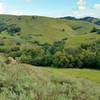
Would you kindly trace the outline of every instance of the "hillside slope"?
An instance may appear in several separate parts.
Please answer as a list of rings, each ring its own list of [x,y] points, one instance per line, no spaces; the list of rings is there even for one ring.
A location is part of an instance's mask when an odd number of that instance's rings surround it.
[[[100,59],[99,61],[100,53],[100,26],[93,23],[78,20],[74,19],[68,19],[52,18],[37,16],[18,16],[4,15],[0,15],[0,55],[5,57],[6,58],[10,56],[17,60],[17,61],[21,62],[38,66],[49,66],[77,68],[89,68],[100,69],[99,64],[100,66]]]
[[[68,19],[52,18],[37,16],[18,16],[4,15],[0,15],[0,100],[99,100],[100,98],[100,70],[99,72],[100,66],[100,26],[93,23],[78,20],[74,19]]]
[[[82,78],[77,78],[66,75],[63,75],[69,70],[73,72],[74,72],[73,69],[65,69],[64,71],[60,71],[63,69],[54,69],[44,68],[27,65],[20,64],[14,65],[7,65],[2,63],[2,65],[0,62],[0,100],[39,100],[99,100],[100,96],[100,84],[97,82],[100,82],[100,80],[90,81],[90,80],[85,78],[85,75],[82,76]],[[95,76],[97,73],[99,78],[100,74],[99,71],[89,70],[85,70],[85,73],[92,73]],[[83,73],[81,70],[77,70],[77,72],[80,76],[81,71]],[[92,76],[89,77],[92,79]]]
[[[66,43],[68,46],[70,41],[70,45],[74,46],[75,45],[79,45],[79,43],[85,42],[92,41],[98,38],[100,38],[100,35],[92,33],[91,32],[94,26],[99,28],[100,30],[100,26],[95,26],[95,25],[91,23],[78,20],[67,20],[52,18],[43,17],[35,16],[16,16],[4,15],[0,15],[0,22],[2,22],[2,21],[8,24],[9,25],[14,24],[18,25],[21,29],[21,30],[18,34],[13,37],[8,34],[4,30],[0,35],[0,37],[4,37],[8,38],[5,40],[13,41],[13,38],[16,42],[18,40],[23,42],[23,46],[26,40],[28,45],[30,44],[31,46],[31,43],[37,41],[41,43],[53,43],[54,41],[58,41],[65,38],[68,38],[68,41]],[[81,41],[79,40],[82,36],[83,37]],[[91,37],[95,38],[91,40]],[[10,44],[10,46],[12,45],[14,44]]]

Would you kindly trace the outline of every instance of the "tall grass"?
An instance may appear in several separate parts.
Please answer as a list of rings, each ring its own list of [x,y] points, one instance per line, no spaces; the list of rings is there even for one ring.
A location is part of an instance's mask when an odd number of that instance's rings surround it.
[[[96,83],[94,83],[88,80],[84,79],[70,78],[59,76],[53,75],[49,73],[50,74],[46,76],[40,69],[40,71],[36,71],[34,68],[30,68],[30,67],[18,64],[16,65],[8,65],[1,63],[0,64],[0,100],[100,100],[100,85]]]

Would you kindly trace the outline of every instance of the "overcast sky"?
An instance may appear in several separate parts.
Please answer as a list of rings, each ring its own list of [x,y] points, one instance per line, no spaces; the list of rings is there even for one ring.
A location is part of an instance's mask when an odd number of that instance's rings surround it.
[[[87,16],[91,16],[100,18],[100,0],[0,0],[0,14],[5,14],[22,15],[34,15],[47,16],[54,17],[69,16],[82,17]]]

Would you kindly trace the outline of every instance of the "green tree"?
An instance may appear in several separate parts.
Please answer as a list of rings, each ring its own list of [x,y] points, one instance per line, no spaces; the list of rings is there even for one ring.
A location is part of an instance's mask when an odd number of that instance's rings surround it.
[[[84,50],[82,54],[83,54],[83,67],[87,68],[85,67],[90,68],[94,68],[94,67],[96,64],[96,53],[94,52],[89,51],[91,50]]]
[[[99,69],[100,69],[100,53],[99,51],[96,55],[96,68]]]
[[[69,67],[69,63],[70,63],[69,59],[67,58],[65,54],[59,51],[60,52],[56,52],[53,59],[53,65],[59,67]]]
[[[20,32],[21,30],[22,29],[15,24],[11,24],[13,25],[9,25],[7,29],[7,31],[10,35],[14,35],[16,33]]]

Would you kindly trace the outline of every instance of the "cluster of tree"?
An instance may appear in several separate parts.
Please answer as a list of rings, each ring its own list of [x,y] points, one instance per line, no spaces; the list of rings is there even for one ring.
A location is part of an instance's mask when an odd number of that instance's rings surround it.
[[[65,42],[64,38],[63,40],[55,42],[51,45],[46,43],[44,44],[39,44],[38,42],[38,46],[34,48],[30,49],[26,49],[20,50],[20,48],[16,47],[10,48],[8,52],[7,53],[8,55],[18,59],[19,60],[24,63],[30,64],[38,66],[52,66],[64,68],[87,68],[100,69],[100,42],[99,40],[94,43],[88,44],[81,44],[80,47],[64,49],[66,48],[64,48]]]
[[[95,41],[94,43],[88,44],[82,44],[78,47],[74,47],[65,49],[65,41],[68,39],[66,38],[59,41],[55,42],[51,45],[47,43],[43,44],[41,44],[37,42],[34,43],[38,45],[34,47],[36,48],[20,48],[21,43],[17,41],[16,44],[16,46],[8,48],[1,47],[0,50],[0,52],[2,52],[24,63],[30,64],[38,66],[50,66],[66,68],[89,68],[100,69],[100,40]],[[0,41],[0,45],[3,45],[2,41]]]
[[[91,31],[91,33],[96,32],[98,34],[100,34],[100,29],[98,29],[94,27],[93,28]]]
[[[9,25],[5,22],[4,21],[0,21],[0,32],[6,31],[11,35],[15,35],[13,34],[17,33],[21,31],[21,28],[15,24],[11,24]]]
[[[7,27],[7,32],[11,35],[15,35],[13,34],[17,33],[21,31],[21,28],[15,24],[12,24]]]
[[[100,25],[100,20],[99,20],[95,22],[96,25]]]

